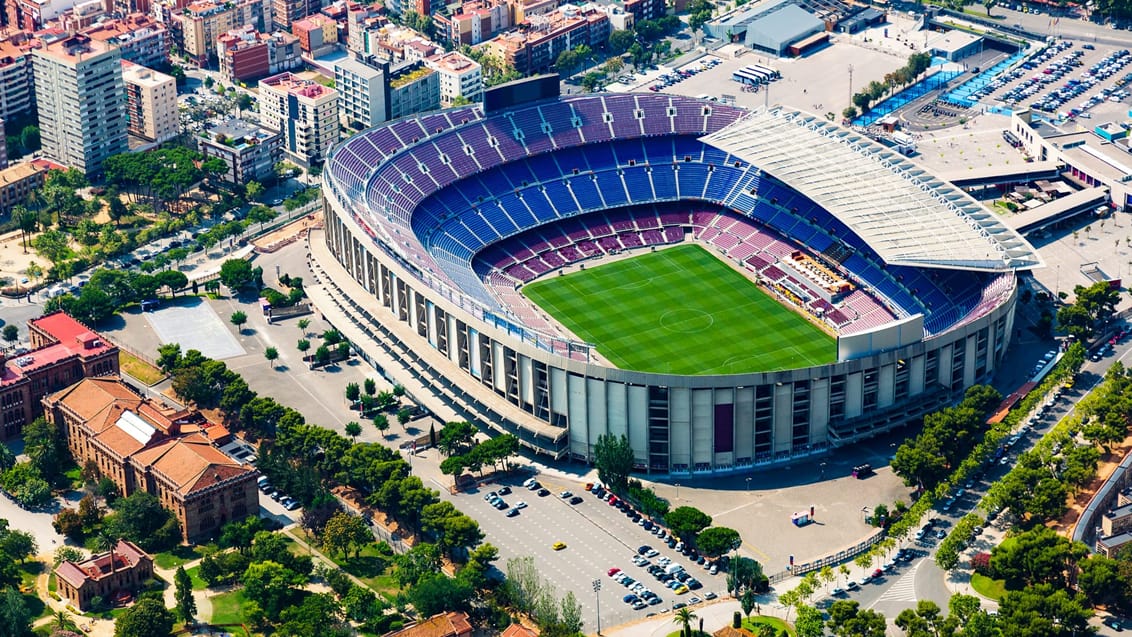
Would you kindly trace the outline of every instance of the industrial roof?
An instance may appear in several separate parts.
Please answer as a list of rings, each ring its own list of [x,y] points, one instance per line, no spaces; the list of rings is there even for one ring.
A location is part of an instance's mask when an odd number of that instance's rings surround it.
[[[746,39],[747,44],[757,44],[778,51],[802,38],[824,29],[824,23],[812,14],[793,4],[782,7],[748,24]]]
[[[859,133],[840,127],[820,117],[780,107],[759,110],[723,129],[701,140],[742,158],[814,201],[846,224],[888,264],[968,270],[999,271],[1040,267],[1044,264],[1032,246],[967,194],[934,176],[906,158]]]

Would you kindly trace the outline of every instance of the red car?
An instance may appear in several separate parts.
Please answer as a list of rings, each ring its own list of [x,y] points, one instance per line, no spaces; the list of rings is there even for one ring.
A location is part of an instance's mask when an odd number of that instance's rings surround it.
[[[616,567],[612,567],[614,568],[610,568],[607,572],[607,575],[611,577],[621,571],[622,570]]]

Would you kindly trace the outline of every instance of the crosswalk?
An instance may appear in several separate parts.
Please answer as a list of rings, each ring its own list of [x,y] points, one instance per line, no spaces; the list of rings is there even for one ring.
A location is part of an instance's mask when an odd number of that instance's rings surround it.
[[[877,599],[877,603],[886,601],[905,602],[913,603],[917,601],[915,589],[915,574],[923,561],[919,561],[912,568],[905,573],[896,581]]]

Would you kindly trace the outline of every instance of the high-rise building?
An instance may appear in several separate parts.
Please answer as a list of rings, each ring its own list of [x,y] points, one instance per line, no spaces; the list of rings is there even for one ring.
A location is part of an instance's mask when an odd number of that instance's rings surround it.
[[[338,103],[339,96],[337,91],[312,81],[302,79],[288,72],[262,79],[259,83],[260,122],[264,127],[283,133],[284,152],[303,167],[323,163],[331,146],[339,139]]]
[[[289,30],[293,23],[316,12],[320,6],[319,0],[273,0],[273,18],[276,28],[286,29]]]
[[[120,51],[81,34],[77,34],[46,45],[32,52],[34,77],[38,103],[38,119],[44,156],[67,166],[77,168],[90,175],[100,175],[103,162],[108,156],[128,151],[127,137],[126,93],[122,76]]]
[[[454,51],[448,53],[431,57],[426,60],[426,65],[435,71],[439,77],[440,107],[451,107],[455,101],[462,99],[468,102],[482,102],[484,86],[481,65],[461,53]]]
[[[245,25],[252,25],[258,32],[268,32],[272,30],[272,5],[270,0],[238,0],[234,2],[214,2],[210,0],[206,0],[188,5],[178,13],[173,13],[171,18],[174,23],[174,32],[185,55],[192,58],[199,65],[206,66],[217,57],[216,43],[221,34]]]
[[[30,50],[39,44],[25,32],[18,31],[8,37],[0,41],[0,117],[10,120],[20,118],[33,111],[35,102],[34,83]]]
[[[126,88],[128,125],[129,132],[147,140],[160,143],[176,137],[179,131],[179,114],[177,103],[176,83],[173,77],[134,63],[122,60],[123,80]]]

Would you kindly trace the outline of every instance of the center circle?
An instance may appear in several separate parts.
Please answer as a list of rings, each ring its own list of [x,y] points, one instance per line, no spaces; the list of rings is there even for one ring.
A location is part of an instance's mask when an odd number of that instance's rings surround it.
[[[675,309],[666,312],[660,317],[659,322],[664,329],[676,333],[697,333],[709,328],[714,323],[714,319],[709,313],[696,309]]]

